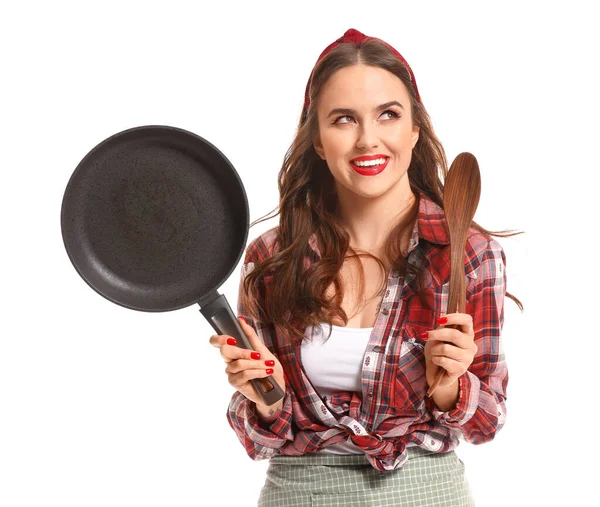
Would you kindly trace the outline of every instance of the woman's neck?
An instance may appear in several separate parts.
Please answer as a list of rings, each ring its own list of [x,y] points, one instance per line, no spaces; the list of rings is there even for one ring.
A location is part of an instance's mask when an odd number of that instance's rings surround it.
[[[389,234],[410,209],[416,198],[414,194],[409,188],[408,192],[403,192],[401,196],[398,192],[391,192],[376,198],[362,198],[351,193],[338,190],[338,213],[350,238],[350,246],[372,253],[382,253]],[[409,238],[407,236],[404,241],[408,242]]]

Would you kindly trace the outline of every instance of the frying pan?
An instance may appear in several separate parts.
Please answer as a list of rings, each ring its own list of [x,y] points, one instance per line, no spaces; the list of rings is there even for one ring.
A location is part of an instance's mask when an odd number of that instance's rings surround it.
[[[247,196],[240,177],[231,163],[214,145],[196,134],[173,126],[147,125],[124,130],[109,137],[97,145],[81,160],[68,181],[61,206],[61,231],[66,252],[76,270],[89,286],[106,299],[129,309],[148,312],[172,311],[197,303],[202,314],[217,333],[235,337],[240,347],[253,349],[225,298],[217,290],[232,273],[244,252],[249,228],[249,209]],[[280,386],[270,377],[252,380],[252,384],[267,406],[272,405],[285,395]]]

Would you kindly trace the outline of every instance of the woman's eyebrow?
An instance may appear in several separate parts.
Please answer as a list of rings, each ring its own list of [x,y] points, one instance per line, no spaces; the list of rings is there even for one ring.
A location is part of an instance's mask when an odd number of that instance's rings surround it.
[[[333,115],[338,114],[351,114],[353,115],[357,113],[356,110],[348,108],[334,108],[329,113],[326,118],[328,118]],[[397,101],[389,101],[374,108],[374,112],[380,111],[390,107],[391,106],[396,105],[403,109],[405,108]]]

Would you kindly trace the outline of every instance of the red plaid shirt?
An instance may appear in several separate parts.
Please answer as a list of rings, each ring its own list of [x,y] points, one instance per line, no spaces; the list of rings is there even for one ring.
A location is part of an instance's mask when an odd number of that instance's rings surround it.
[[[416,294],[416,280],[412,275],[401,276],[392,268],[388,274],[387,288],[364,357],[361,378],[362,392],[339,392],[321,399],[302,368],[300,346],[292,346],[273,325],[252,320],[238,300],[238,313],[245,318],[282,364],[286,380],[286,392],[280,417],[266,428],[259,425],[255,405],[237,391],[233,394],[227,415],[228,420],[252,460],[265,459],[275,455],[299,455],[314,452],[348,438],[363,450],[371,465],[382,472],[402,467],[407,458],[407,443],[440,453],[455,449],[461,437],[474,444],[490,441],[505,422],[505,402],[508,377],[501,339],[506,281],[504,252],[497,241],[471,228],[466,247],[465,275],[467,295],[466,312],[473,317],[477,352],[470,367],[459,379],[459,398],[455,409],[442,413],[426,394],[428,387],[425,376],[424,340],[420,338],[422,332],[436,328],[439,316],[447,312],[450,246],[443,210],[421,193],[418,214],[408,252],[408,261],[425,270],[425,297],[432,309],[425,308]],[[259,263],[272,256],[276,228],[262,234],[248,245],[240,280]],[[313,254],[304,264],[309,265],[321,256],[314,234],[309,241]]]

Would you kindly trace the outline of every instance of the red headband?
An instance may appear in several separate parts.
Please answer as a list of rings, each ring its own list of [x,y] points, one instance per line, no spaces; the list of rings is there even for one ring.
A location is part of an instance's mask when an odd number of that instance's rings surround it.
[[[412,84],[415,90],[416,96],[418,101],[421,102],[415,78],[411,68],[407,62],[397,50],[383,40],[373,37],[367,36],[357,30],[352,28],[345,31],[344,35],[328,46],[325,49],[321,54],[315,64],[315,67],[324,56],[341,43],[346,42],[357,44],[367,40],[377,40],[385,44],[403,64],[407,69],[410,75]],[[309,89],[311,80],[315,69],[313,68],[306,87],[305,95],[304,112],[307,110],[310,102],[309,97]]]

